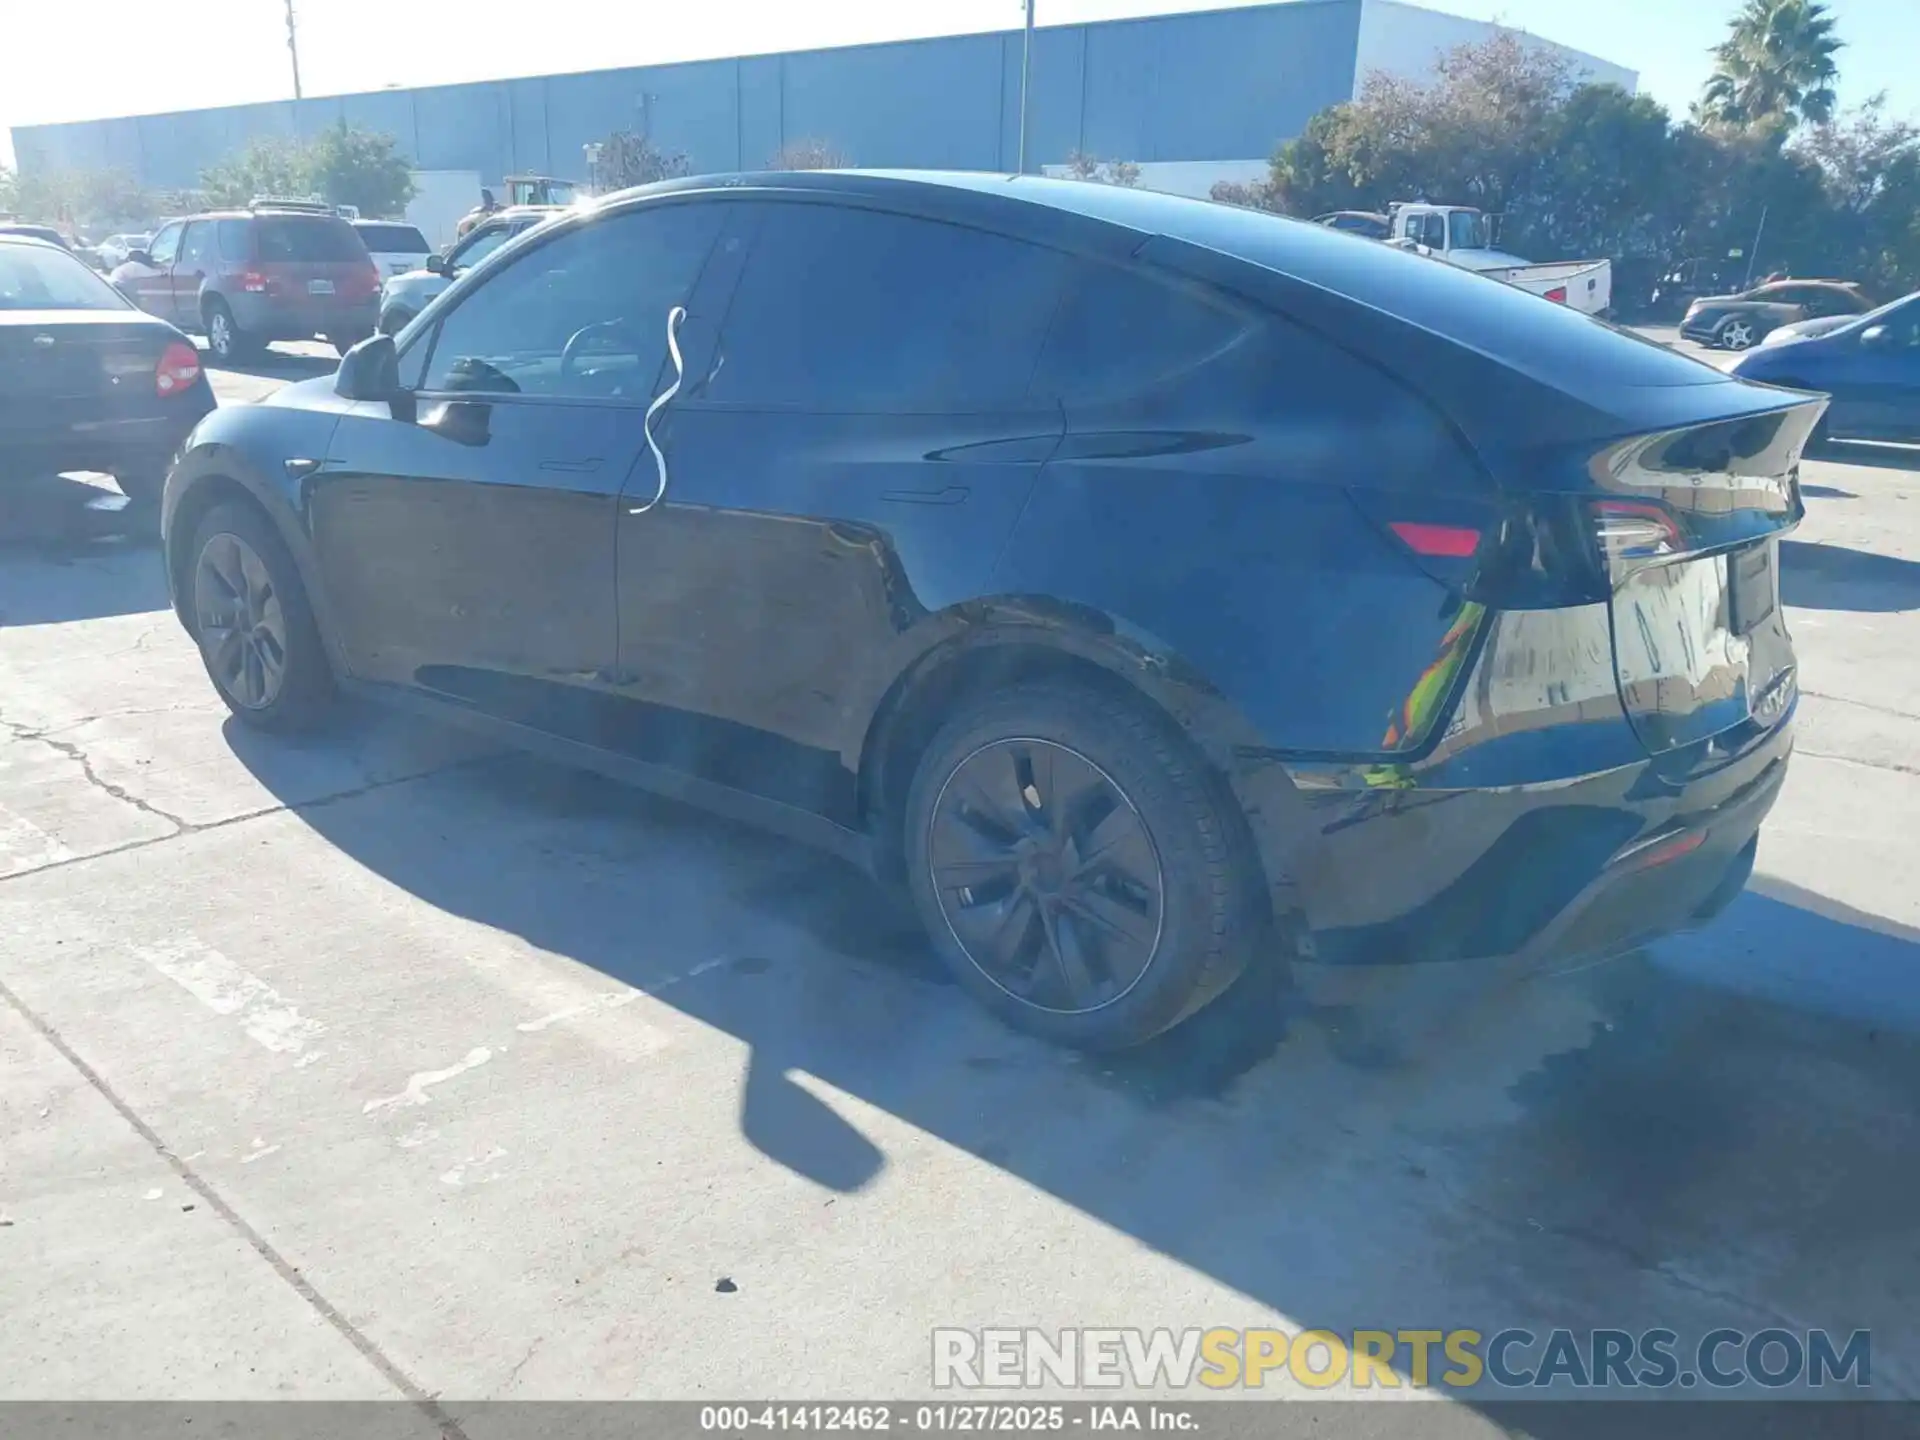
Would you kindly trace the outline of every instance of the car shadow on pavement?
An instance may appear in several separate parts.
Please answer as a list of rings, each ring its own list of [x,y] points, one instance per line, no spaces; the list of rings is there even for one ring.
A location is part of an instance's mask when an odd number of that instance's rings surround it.
[[[1844,440],[1823,442],[1806,448],[1808,458],[1844,465],[1903,470],[1920,470],[1920,444],[1887,444],[1871,441]]]
[[[243,358],[218,365],[202,346],[202,361],[208,368],[263,378],[295,381],[335,372],[338,368],[338,357],[292,354],[269,347]]]
[[[1920,1185],[1920,935],[1781,888],[1746,893],[1716,926],[1644,953],[1448,1003],[1414,1044],[1384,1056],[1341,1044],[1346,1018],[1307,1013],[1273,980],[1246,982],[1171,1037],[1120,1058],[1074,1055],[1020,1037],[983,1014],[940,973],[901,900],[837,861],[598,779],[510,755],[294,812],[341,853],[429,906],[504,931],[643,991],[747,1046],[741,1134],[766,1157],[838,1194],[875,1183],[889,1156],[810,1086],[811,1081],[876,1107],[1303,1325],[1348,1328],[1667,1326],[1694,1340],[1717,1325],[1873,1328],[1877,1382],[1902,1385],[1920,1354],[1920,1271],[1908,1199]],[[271,791],[285,785],[279,744],[229,725],[231,748]],[[1595,1433],[1576,1409],[1530,1415],[1528,1433],[1551,1438]],[[663,976],[666,955],[713,958]],[[1486,1385],[1454,1396],[1479,1403],[1504,1397]]]
[[[1780,595],[1785,605],[1807,609],[1873,612],[1890,612],[1920,609],[1920,561],[1830,543],[1787,539],[1780,542]]]
[[[133,506],[106,480],[93,484],[64,477],[47,477],[0,486],[0,627],[48,624],[159,610],[169,605],[165,577],[158,559],[157,521],[152,511]]]

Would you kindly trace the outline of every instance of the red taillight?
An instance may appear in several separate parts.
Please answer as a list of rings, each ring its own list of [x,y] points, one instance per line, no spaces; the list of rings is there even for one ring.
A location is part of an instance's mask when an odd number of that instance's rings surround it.
[[[1544,298],[1557,303],[1565,304],[1567,300],[1567,289],[1563,286],[1551,288],[1544,293]]]
[[[1478,548],[1481,536],[1479,531],[1466,527],[1409,522],[1388,522],[1392,532],[1417,555],[1432,558],[1470,558]]]
[[[191,388],[199,378],[201,369],[197,351],[189,344],[179,341],[168,343],[156,367],[154,380],[156,393],[163,397],[179,394]]]
[[[269,287],[268,276],[257,270],[249,269],[241,273],[240,280],[242,290],[247,293],[265,293]]]

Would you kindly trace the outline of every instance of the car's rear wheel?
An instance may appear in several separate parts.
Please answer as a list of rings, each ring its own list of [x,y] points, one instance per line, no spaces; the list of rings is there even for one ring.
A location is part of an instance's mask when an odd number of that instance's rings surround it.
[[[258,348],[257,343],[240,328],[226,302],[216,297],[208,301],[205,308],[205,324],[210,352],[217,361],[227,364],[244,359]]]
[[[1743,351],[1753,345],[1758,337],[1757,328],[1751,321],[1738,317],[1733,317],[1724,322],[1715,336],[1715,342],[1720,346],[1731,351]]]
[[[1199,1009],[1241,974],[1262,932],[1264,886],[1231,797],[1174,727],[1125,697],[1055,679],[1023,685],[979,701],[948,722],[922,756],[907,800],[906,859],[915,902],[944,960],[962,985],[1012,1025],[1050,1040],[1091,1049],[1115,1049],[1144,1042]]]
[[[250,504],[231,502],[215,506],[200,522],[191,541],[187,585],[191,629],[209,675],[225,703],[244,723],[270,731],[307,728],[323,714],[334,692],[331,669],[300,577],[289,552],[266,516]]]

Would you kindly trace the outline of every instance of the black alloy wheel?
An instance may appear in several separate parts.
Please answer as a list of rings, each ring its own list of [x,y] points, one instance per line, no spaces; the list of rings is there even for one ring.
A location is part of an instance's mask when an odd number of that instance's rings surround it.
[[[1232,791],[1174,722],[1146,700],[1107,683],[1057,676],[1016,685],[962,702],[920,755],[900,818],[906,873],[917,910],[950,974],[969,993],[1012,1026],[1057,1043],[1099,1051],[1141,1044],[1192,1014],[1227,989],[1254,961],[1284,965],[1266,942],[1272,933],[1264,873]]]
[[[1084,755],[1060,743],[1034,738],[1008,738],[983,745],[953,768],[934,803],[929,857],[942,915],[964,952],[986,978],[1016,1000],[1049,1011],[1072,1014],[1092,1011],[1124,997],[1143,977],[1162,939],[1165,885],[1159,855],[1139,813],[1112,777]]]
[[[241,537],[223,531],[210,537],[197,558],[194,583],[196,631],[208,668],[222,692],[245,710],[263,711],[278,698],[285,683],[289,652],[287,618],[264,561]]]
[[[306,728],[323,713],[334,691],[332,670],[296,566],[268,517],[252,504],[233,502],[214,506],[199,523],[185,553],[184,580],[192,633],[218,693],[238,718],[259,729],[286,730]]]

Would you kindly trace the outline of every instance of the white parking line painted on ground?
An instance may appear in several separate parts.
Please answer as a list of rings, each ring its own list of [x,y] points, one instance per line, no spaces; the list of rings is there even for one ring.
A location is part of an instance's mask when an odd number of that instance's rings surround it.
[[[365,1102],[362,1114],[370,1114],[393,1107],[426,1105],[431,1098],[426,1092],[429,1087],[437,1085],[486,1063],[492,1058],[494,1052],[486,1047],[477,1047],[469,1052],[463,1060],[445,1069],[418,1073],[411,1077],[402,1091],[395,1095]]]
[[[56,837],[24,817],[4,806],[0,806],[0,873],[21,869],[32,869],[72,859],[74,853]]]
[[[187,991],[217,1015],[240,1016],[244,1033],[268,1050],[278,1054],[302,1055],[310,1043],[327,1032],[323,1024],[303,1015],[269,985],[212,948],[190,937],[156,946],[130,947],[139,958]]]
[[[519,1023],[515,1028],[522,1033],[537,1033],[563,1021],[622,1007],[639,999],[645,991],[630,989],[608,992],[593,997],[586,1001],[529,1021]]]

